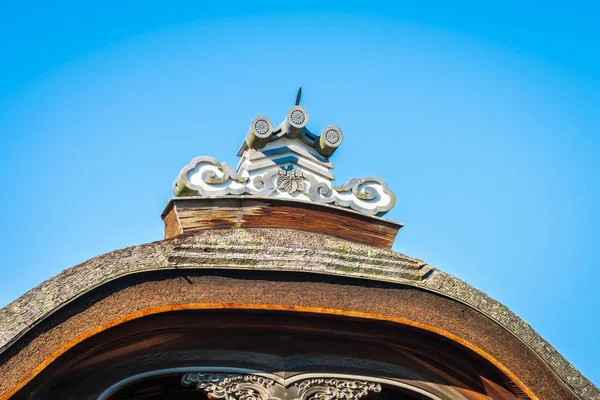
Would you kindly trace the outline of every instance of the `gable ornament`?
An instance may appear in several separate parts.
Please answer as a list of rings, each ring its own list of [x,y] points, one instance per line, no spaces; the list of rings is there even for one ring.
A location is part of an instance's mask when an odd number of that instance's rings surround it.
[[[178,196],[211,197],[236,195],[291,199],[349,208],[367,215],[382,216],[394,207],[396,199],[395,194],[382,179],[372,176],[351,179],[339,187],[334,182],[333,164],[329,159],[342,144],[344,137],[341,129],[334,125],[327,125],[319,136],[307,129],[309,113],[297,103],[288,112],[283,122],[277,126],[273,125],[270,119],[264,116],[255,117],[238,153],[241,158],[235,170],[228,164],[207,156],[195,157],[191,163],[184,167],[173,184],[174,193]]]

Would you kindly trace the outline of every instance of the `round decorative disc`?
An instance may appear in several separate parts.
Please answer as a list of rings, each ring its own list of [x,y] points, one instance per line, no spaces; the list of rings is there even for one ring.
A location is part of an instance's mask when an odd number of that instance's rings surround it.
[[[302,124],[305,120],[305,116],[303,112],[300,110],[294,110],[291,114],[291,119],[294,124],[298,125]]]
[[[293,127],[298,129],[302,128],[307,125],[308,119],[308,113],[303,107],[299,106],[294,106],[289,110],[288,115],[288,123]]]
[[[268,118],[264,117],[256,117],[253,122],[253,129],[257,137],[265,138],[271,135],[272,131],[272,127],[270,122]]]
[[[323,138],[326,144],[331,147],[338,147],[341,143],[343,139],[343,135],[341,129],[336,126],[331,125],[324,128]]]

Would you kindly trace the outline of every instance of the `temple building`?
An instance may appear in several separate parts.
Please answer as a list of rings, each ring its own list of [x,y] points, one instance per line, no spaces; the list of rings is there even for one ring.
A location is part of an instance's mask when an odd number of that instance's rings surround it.
[[[336,184],[331,160],[345,139],[341,127],[328,124],[320,133],[307,130],[309,114],[300,103],[300,94],[279,126],[263,115],[254,118],[237,154],[241,158],[236,168],[208,156],[198,156],[183,168],[173,183],[174,196],[162,212],[166,239],[105,254],[68,269],[31,290],[0,311],[0,400],[185,400],[200,399],[247,400],[376,400],[391,399],[482,400],[487,399],[600,400],[600,391],[518,316],[480,291],[422,261],[390,250],[402,224],[383,217],[395,204],[395,194],[382,179],[371,175]]]

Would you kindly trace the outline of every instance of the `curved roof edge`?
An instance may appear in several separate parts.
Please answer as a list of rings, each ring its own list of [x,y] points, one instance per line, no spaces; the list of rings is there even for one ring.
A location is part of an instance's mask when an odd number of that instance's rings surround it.
[[[584,376],[526,323],[505,306],[464,282],[423,262],[389,250],[375,248],[317,234],[292,230],[248,229],[203,231],[115,251],[94,258],[64,271],[34,288],[0,310],[0,354],[7,349],[28,331],[54,312],[95,288],[126,275],[166,269],[204,268],[217,269],[242,269],[316,273],[381,281],[413,286],[449,297],[482,313],[511,333],[529,348],[581,399],[600,400],[600,390]]]

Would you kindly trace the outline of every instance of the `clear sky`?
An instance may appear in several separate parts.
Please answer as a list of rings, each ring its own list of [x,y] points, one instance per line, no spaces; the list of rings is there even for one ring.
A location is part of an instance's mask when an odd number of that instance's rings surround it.
[[[358,3],[338,2],[211,3],[199,1],[106,1],[100,2],[2,2],[0,6],[0,169],[2,224],[0,231],[0,307],[66,268],[108,251],[163,238],[160,214],[171,195],[171,184],[182,167],[197,155],[210,155],[235,165],[237,151],[254,116],[267,115],[276,123],[283,119],[300,85],[304,88],[303,104],[310,114],[309,128],[318,132],[329,123],[343,128],[345,141],[333,158],[339,183],[353,176],[378,175],[397,193],[397,206],[386,216],[405,223],[393,249],[421,259],[472,284],[508,306],[533,327],[594,383],[600,385],[599,263],[597,259],[600,191],[600,27],[594,2],[470,2]]]

